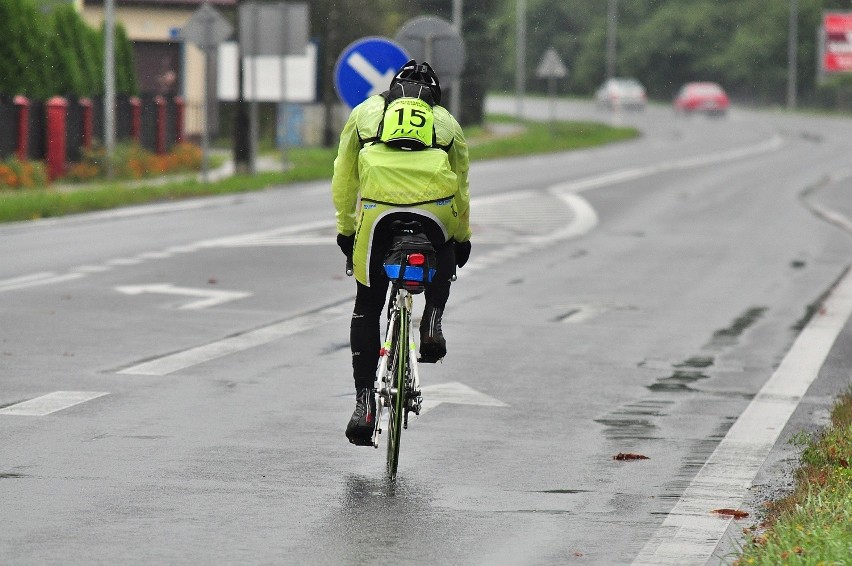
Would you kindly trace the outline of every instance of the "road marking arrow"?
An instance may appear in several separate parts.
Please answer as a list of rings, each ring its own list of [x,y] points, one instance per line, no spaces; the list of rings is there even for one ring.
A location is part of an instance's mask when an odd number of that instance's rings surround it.
[[[422,387],[423,402],[420,413],[421,415],[443,403],[449,403],[500,407],[508,407],[509,405],[492,397],[477,391],[459,382],[446,383]]]
[[[347,59],[347,63],[372,86],[368,96],[379,94],[385,90],[393,77],[395,76],[396,69],[389,69],[382,74],[374,65],[359,53],[355,52],[350,55]]]
[[[178,308],[184,310],[197,310],[250,296],[251,293],[246,292],[180,287],[166,283],[156,284],[116,287],[117,291],[130,295],[135,295],[146,293],[168,294],[186,296],[203,297],[203,299],[184,304]]]

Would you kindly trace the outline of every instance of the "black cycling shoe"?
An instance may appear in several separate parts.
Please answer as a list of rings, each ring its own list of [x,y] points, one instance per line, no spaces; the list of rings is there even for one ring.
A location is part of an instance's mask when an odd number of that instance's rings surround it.
[[[376,404],[375,395],[375,390],[370,388],[358,388],[356,394],[356,406],[352,416],[346,428],[346,436],[352,444],[360,446],[373,446],[372,440],[375,427]]]
[[[420,356],[419,361],[422,363],[435,363],[443,358],[447,352],[445,339],[442,333],[441,324],[442,309],[426,304],[420,324]]]

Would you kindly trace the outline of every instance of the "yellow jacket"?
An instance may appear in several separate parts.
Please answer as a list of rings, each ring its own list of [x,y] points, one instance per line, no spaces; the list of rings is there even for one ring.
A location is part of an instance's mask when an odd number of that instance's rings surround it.
[[[437,105],[433,108],[436,145],[446,149],[432,148],[416,151],[407,151],[390,147],[380,142],[364,141],[376,136],[385,108],[385,100],[380,94],[370,97],[353,109],[342,131],[332,179],[332,192],[338,232],[345,235],[354,234],[356,226],[356,212],[359,198],[381,203],[400,205],[415,205],[453,197],[459,214],[458,228],[450,236],[457,241],[470,240],[469,209],[470,200],[468,179],[469,159],[467,146],[461,126],[446,109]]]

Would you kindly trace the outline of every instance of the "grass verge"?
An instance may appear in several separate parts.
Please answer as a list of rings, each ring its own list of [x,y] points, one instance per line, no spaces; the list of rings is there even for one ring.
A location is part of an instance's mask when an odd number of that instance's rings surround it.
[[[801,467],[796,471],[794,492],[781,499],[767,503],[765,518],[761,525],[746,532],[749,538],[741,556],[735,561],[736,566],[753,565],[766,566],[784,564],[835,565],[852,563],[852,446],[852,387],[837,400],[832,413],[830,425],[816,438],[795,438],[796,443],[804,447],[801,458]]]
[[[206,184],[192,179],[164,183],[138,184],[107,183],[90,185],[62,191],[50,188],[4,191],[0,192],[0,222],[20,221],[114,208],[126,205],[259,190],[269,187],[296,182],[330,178],[337,148],[292,148],[287,153],[292,165],[288,171],[259,173],[255,175],[239,175]],[[518,123],[507,135],[505,119],[497,118],[504,128],[499,135],[491,128],[474,127],[466,131],[472,160],[476,160],[569,150],[599,145],[628,139],[638,136],[638,131],[632,128],[615,128],[597,123],[563,122],[551,126],[533,122]]]

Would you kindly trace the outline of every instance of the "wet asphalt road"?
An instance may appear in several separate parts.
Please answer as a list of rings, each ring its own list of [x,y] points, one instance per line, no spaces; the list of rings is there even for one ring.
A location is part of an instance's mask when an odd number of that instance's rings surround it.
[[[556,108],[560,117],[636,124],[644,133],[639,140],[579,152],[477,163],[472,168],[474,247],[470,266],[460,271],[444,321],[450,353],[444,363],[422,369],[428,411],[413,420],[403,439],[399,478],[393,485],[383,478],[383,451],[350,447],[342,433],[353,403],[348,355],[348,312],[354,291],[335,245],[328,183],[312,183],[257,193],[0,227],[0,306],[0,363],[0,557],[9,564],[226,563],[630,564],[793,343],[810,307],[840,277],[849,262],[852,240],[841,218],[848,212],[850,121],[735,111],[725,120],[675,119],[666,107],[620,116],[601,113],[585,103],[566,103]],[[818,426],[832,397],[848,382],[848,328],[793,421],[807,427]],[[782,486],[791,455],[780,446],[755,481],[768,489]],[[39,399],[44,413],[63,391],[78,392],[79,403],[41,415],[13,412],[26,401]],[[527,115],[549,116],[547,101],[526,102]],[[616,461],[618,453],[642,454],[648,460]],[[491,102],[495,110],[515,108],[508,98]],[[760,489],[755,488],[742,505],[755,505]],[[730,552],[723,540],[714,561]]]

